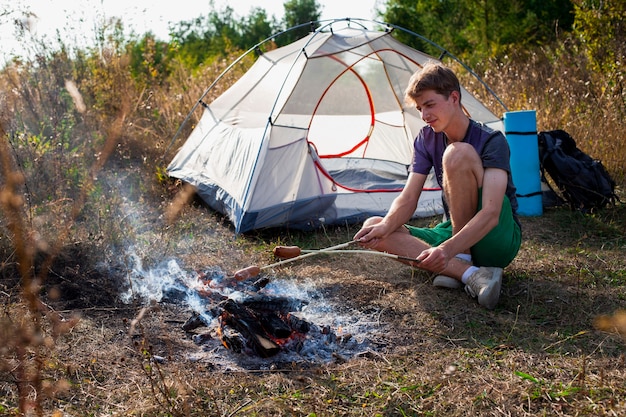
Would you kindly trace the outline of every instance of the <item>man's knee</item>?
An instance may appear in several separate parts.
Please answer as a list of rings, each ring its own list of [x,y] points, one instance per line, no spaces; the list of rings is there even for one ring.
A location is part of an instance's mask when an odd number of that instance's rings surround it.
[[[456,142],[448,145],[444,152],[442,161],[445,169],[445,167],[453,167],[457,168],[460,166],[471,164],[480,163],[480,157],[473,146],[464,142]]]
[[[383,217],[378,216],[374,216],[365,220],[362,227],[365,227],[372,226],[379,223],[383,220]]]
[[[449,145],[444,153],[443,159],[444,181],[447,184],[455,183],[466,187],[471,184],[476,184],[477,187],[481,187],[484,173],[484,169],[480,157],[472,145],[465,143],[455,143]]]

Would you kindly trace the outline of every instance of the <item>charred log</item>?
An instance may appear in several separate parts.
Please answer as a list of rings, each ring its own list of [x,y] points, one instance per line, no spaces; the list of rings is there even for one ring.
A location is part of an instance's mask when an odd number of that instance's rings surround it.
[[[245,341],[243,335],[239,332],[233,328],[225,324],[223,324],[220,329],[221,337],[222,342],[226,348],[236,353],[241,353],[245,345]]]
[[[257,291],[263,288],[268,284],[269,284],[270,280],[268,277],[262,277],[260,278],[252,284],[253,286]]]
[[[295,331],[302,333],[308,333],[311,326],[309,322],[298,317],[292,314],[287,314],[286,320],[289,326]]]
[[[251,346],[260,356],[265,357],[273,356],[279,352],[280,348],[276,343],[272,341],[270,337],[259,323],[258,319],[250,309],[229,299],[219,304],[224,310],[220,317],[220,319],[223,325],[231,326],[243,335],[245,340],[249,342]]]
[[[275,338],[280,339],[284,339],[290,337],[294,330],[286,323],[275,313],[270,312],[264,314],[259,317],[259,322],[268,333]]]
[[[283,314],[296,311],[300,311],[308,304],[306,301],[293,298],[262,295],[257,295],[244,299],[241,304],[255,311],[266,311],[277,312]]]
[[[239,353],[247,349],[253,351],[261,357],[269,357],[278,353],[286,340],[291,338],[295,333],[300,334],[307,333],[312,326],[307,322],[289,313],[301,310],[308,302],[293,298],[272,296],[264,294],[255,294],[241,301],[236,301],[229,298],[221,299],[203,314],[194,313],[182,326],[185,331],[190,332],[199,327],[210,326],[209,321],[216,317],[220,323],[218,331],[223,344],[227,348]],[[217,301],[219,297],[211,296],[211,301]]]
[[[201,327],[208,327],[209,324],[204,316],[197,313],[193,313],[193,315],[182,325],[182,329],[187,332],[190,332],[195,329]]]

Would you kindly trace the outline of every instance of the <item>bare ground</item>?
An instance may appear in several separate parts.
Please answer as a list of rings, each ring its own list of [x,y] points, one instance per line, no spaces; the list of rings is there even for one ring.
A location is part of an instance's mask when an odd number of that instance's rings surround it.
[[[428,275],[388,259],[364,255],[320,255],[272,270],[269,277],[313,285],[338,314],[364,314],[377,318],[371,329],[376,348],[347,358],[339,355],[327,363],[272,363],[253,369],[230,368],[198,355],[203,350],[180,326],[190,315],[189,309],[172,303],[122,304],[118,293],[128,285],[128,255],[104,256],[105,264],[93,265],[92,245],[79,243],[66,247],[47,272],[41,299],[48,310],[66,320],[80,316],[80,321],[45,346],[40,374],[50,397],[43,402],[45,415],[57,411],[66,416],[107,415],[274,416],[461,416],[624,415],[626,411],[626,370],[624,360],[624,340],[617,334],[594,329],[594,319],[626,308],[625,263],[626,211],[622,205],[597,215],[584,215],[564,209],[549,209],[541,217],[523,218],[524,242],[519,256],[505,271],[502,299],[494,311],[487,311],[460,291],[434,289]],[[271,248],[279,243],[321,248],[349,240],[357,226],[330,229],[310,234],[283,230],[236,237],[225,220],[196,203],[182,211],[176,227],[165,225],[139,232],[136,253],[148,268],[174,258],[188,271],[213,266],[231,272],[252,264],[261,265],[272,263]],[[7,322],[14,326],[29,315],[19,297],[19,285],[5,265],[1,291]],[[4,368],[0,374],[0,410],[7,415],[16,414],[17,397],[15,373]],[[224,350],[222,354],[237,362],[237,356]],[[55,328],[43,323],[49,334]]]

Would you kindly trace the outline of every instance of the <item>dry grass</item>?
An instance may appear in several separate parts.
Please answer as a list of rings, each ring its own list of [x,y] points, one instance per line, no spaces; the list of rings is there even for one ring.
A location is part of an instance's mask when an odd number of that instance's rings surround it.
[[[620,208],[593,219],[563,210],[550,211],[540,218],[523,218],[526,239],[518,259],[507,269],[503,297],[495,311],[485,311],[461,292],[434,290],[428,277],[396,262],[363,256],[320,256],[274,271],[277,277],[298,281],[312,280],[335,310],[378,311],[380,324],[371,331],[384,330],[383,347],[372,354],[315,366],[298,364],[265,371],[229,371],[212,362],[190,359],[200,349],[180,327],[190,312],[175,304],[122,306],[116,297],[125,278],[123,268],[87,273],[72,268],[86,255],[81,248],[54,263],[45,288],[58,288],[58,299],[45,298],[48,309],[64,320],[80,314],[80,322],[63,333],[43,356],[42,381],[65,381],[43,405],[46,410],[62,410],[65,415],[347,415],[487,415],[619,415],[624,412],[626,375],[621,336],[593,329],[594,319],[624,308],[624,208]],[[218,266],[229,272],[251,263],[270,262],[269,249],[278,241],[298,244],[309,237],[281,232],[234,238],[229,227],[200,205],[184,209],[179,220],[195,233],[185,241],[179,231],[164,236],[183,243],[172,253],[189,269]],[[3,289],[5,317],[19,317],[23,308],[13,287]],[[317,237],[323,246],[346,240],[355,231],[339,227]],[[17,396],[11,378],[2,381],[5,411],[12,412]],[[167,244],[154,232],[148,246],[155,253],[168,253]],[[571,223],[582,224],[579,231],[571,231]],[[163,363],[153,361],[154,356],[166,358]]]
[[[623,161],[626,154],[626,142],[624,138],[626,114],[626,93],[623,87],[623,72],[608,76],[593,73],[579,45],[568,40],[557,46],[547,46],[534,50],[519,50],[502,60],[490,60],[482,64],[478,72],[511,111],[520,110],[537,110],[537,131],[561,129],[569,132],[582,150],[595,158],[600,159],[618,182],[623,185],[626,175]],[[498,115],[503,109],[487,96],[486,92],[471,79],[465,79],[466,83],[471,90],[485,100]]]
[[[122,305],[118,296],[127,283],[134,253],[149,269],[166,259],[175,258],[189,271],[214,266],[231,272],[248,265],[271,263],[271,247],[284,243],[315,249],[350,240],[357,226],[327,229],[310,234],[278,229],[237,237],[226,220],[192,200],[183,186],[163,178],[163,154],[179,123],[207,84],[201,80],[221,71],[226,62],[213,63],[194,75],[180,67],[166,85],[139,85],[129,79],[125,57],[110,53],[105,60],[85,63],[75,82],[82,97],[73,90],[64,93],[63,60],[54,60],[31,80],[28,71],[9,71],[0,75],[2,120],[1,264],[0,295],[2,302],[0,364],[0,415],[25,415],[326,416],[463,416],[620,415],[626,412],[623,311],[625,304],[626,211],[623,204],[591,216],[556,208],[537,218],[523,218],[525,240],[519,256],[506,271],[502,300],[494,311],[486,311],[460,292],[434,290],[427,275],[389,260],[356,255],[315,257],[274,271],[275,276],[298,282],[312,282],[337,311],[376,312],[379,321],[373,329],[380,347],[369,354],[319,364],[281,364],[272,370],[226,370],[208,360],[191,360],[200,349],[179,326],[191,313],[174,304]],[[482,70],[486,80],[512,109],[536,108],[541,129],[564,128],[578,138],[582,148],[603,161],[623,188],[625,150],[623,106],[598,78],[575,63],[575,49],[563,47],[555,51],[543,50],[491,66],[497,70]]]

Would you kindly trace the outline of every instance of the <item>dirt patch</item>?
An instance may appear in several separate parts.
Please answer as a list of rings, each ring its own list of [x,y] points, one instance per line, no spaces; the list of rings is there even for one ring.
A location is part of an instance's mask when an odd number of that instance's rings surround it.
[[[120,305],[119,292],[124,276],[124,271],[114,267],[103,269],[92,263],[93,256],[90,252],[91,248],[76,244],[66,248],[57,255],[50,259],[48,254],[41,254],[37,256],[36,269],[36,276],[42,278],[44,282],[45,299],[54,304],[59,310],[77,310],[101,307],[113,307]],[[39,269],[43,267],[47,268],[47,272]]]

